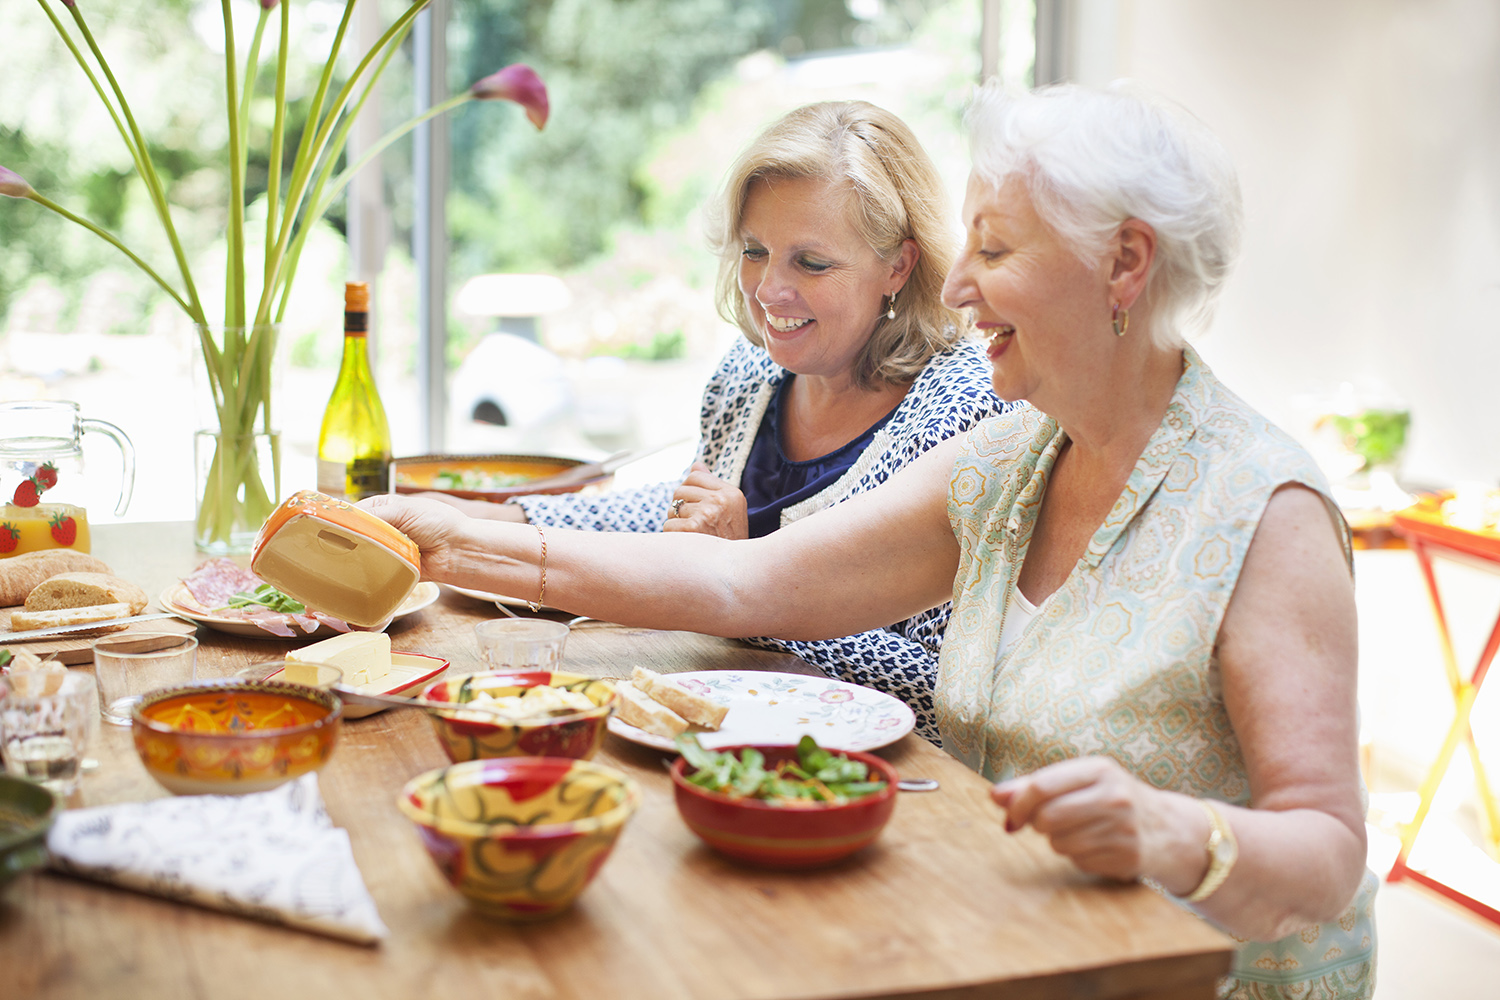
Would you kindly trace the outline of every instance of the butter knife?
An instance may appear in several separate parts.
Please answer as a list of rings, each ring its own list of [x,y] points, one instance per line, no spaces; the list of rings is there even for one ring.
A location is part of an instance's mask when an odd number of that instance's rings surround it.
[[[0,632],[0,644],[15,641],[58,636],[66,636],[71,633],[98,629],[117,625],[171,618],[184,617],[167,611],[126,617],[18,632]]]

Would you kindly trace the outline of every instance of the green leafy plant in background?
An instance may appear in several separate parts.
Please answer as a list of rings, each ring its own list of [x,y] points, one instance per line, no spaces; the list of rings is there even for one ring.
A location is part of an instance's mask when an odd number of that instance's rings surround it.
[[[1394,466],[1399,460],[1405,445],[1410,422],[1410,414],[1408,410],[1366,409],[1350,414],[1331,414],[1325,419],[1332,425],[1347,450],[1362,460],[1361,472],[1384,466]]]
[[[30,201],[92,232],[128,258],[180,307],[197,328],[217,420],[217,443],[198,513],[199,547],[220,547],[238,532],[255,530],[279,499],[267,493],[253,437],[271,434],[272,493],[279,492],[279,456],[272,417],[272,360],[300,255],[310,232],[357,171],[391,143],[422,122],[473,100],[505,99],[519,103],[538,130],[545,124],[549,106],[545,87],[531,68],[516,64],[486,76],[469,88],[391,130],[349,165],[342,161],[352,124],[429,0],[413,1],[359,59],[348,79],[335,89],[335,69],[350,26],[356,0],[346,1],[294,152],[287,162],[287,82],[291,0],[258,0],[261,11],[242,62],[235,38],[234,7],[246,0],[220,0],[224,27],[224,72],[228,142],[229,211],[227,217],[226,291],[220,333],[200,295],[174,217],[163,175],[126,96],[76,0],[62,0],[72,27],[48,0],[36,0],[105,107],[127,149],[174,257],[171,282],[106,227],[49,199],[16,173],[0,165],[0,195]],[[246,246],[246,204],[250,111],[259,73],[274,59],[274,118],[270,131],[263,259],[251,261]],[[261,54],[269,25],[275,55]]]

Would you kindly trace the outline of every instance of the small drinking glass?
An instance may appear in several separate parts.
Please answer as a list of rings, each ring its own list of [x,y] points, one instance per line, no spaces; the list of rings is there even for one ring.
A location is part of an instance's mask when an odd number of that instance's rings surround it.
[[[196,674],[196,654],[198,642],[194,636],[171,633],[132,633],[96,639],[93,644],[95,674],[98,684],[99,704],[104,720],[115,725],[130,727],[132,707],[147,692],[195,680]]]
[[[481,657],[489,670],[555,670],[560,666],[569,630],[567,624],[542,619],[509,618],[482,621],[475,625],[475,634]]]
[[[8,773],[39,782],[60,797],[67,797],[75,790],[91,736],[96,728],[97,693],[94,678],[85,673],[69,671],[56,691],[49,694],[30,694],[0,677],[0,756]]]

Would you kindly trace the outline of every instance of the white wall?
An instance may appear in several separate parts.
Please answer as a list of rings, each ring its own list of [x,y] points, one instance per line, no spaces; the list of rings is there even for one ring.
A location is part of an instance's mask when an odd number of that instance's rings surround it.
[[[1075,78],[1090,84],[1130,76],[1186,105],[1219,133],[1239,165],[1247,218],[1243,259],[1223,297],[1215,324],[1197,345],[1224,380],[1289,432],[1305,434],[1308,415],[1296,397],[1333,388],[1340,381],[1383,384],[1411,405],[1413,424],[1405,470],[1406,479],[1441,486],[1463,480],[1500,481],[1500,161],[1500,1],[1479,0],[1073,0],[1071,54]]]

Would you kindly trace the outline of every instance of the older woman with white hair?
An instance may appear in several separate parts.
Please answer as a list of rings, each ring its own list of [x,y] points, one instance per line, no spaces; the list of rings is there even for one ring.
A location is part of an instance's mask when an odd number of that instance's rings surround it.
[[[1128,92],[1064,87],[1016,97],[986,90],[970,112],[975,162],[962,215],[968,239],[944,286],[947,304],[970,311],[988,340],[993,382],[1001,398],[1030,402],[930,451],[882,487],[763,539],[552,535],[543,566],[535,537],[515,527],[465,523],[444,507],[396,497],[364,502],[419,543],[427,576],[526,596],[545,570],[550,599],[571,610],[623,622],[734,635],[825,637],[953,600],[935,697],[944,746],[990,779],[1011,831],[1030,825],[1089,873],[1148,881],[1245,941],[1221,997],[1369,998],[1374,986],[1373,876],[1367,871],[1355,719],[1356,635],[1347,529],[1309,455],[1221,384],[1181,334],[1206,315],[1235,258],[1241,221],[1237,182],[1223,146],[1187,114]]]

